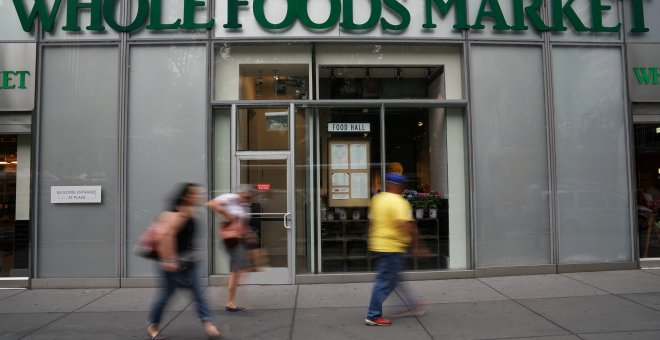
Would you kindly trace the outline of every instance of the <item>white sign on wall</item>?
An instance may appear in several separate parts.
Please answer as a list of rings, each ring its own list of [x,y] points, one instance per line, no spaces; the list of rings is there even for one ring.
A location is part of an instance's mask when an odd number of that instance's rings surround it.
[[[51,203],[101,203],[101,194],[102,190],[101,186],[51,186]]]
[[[355,133],[364,132],[370,132],[370,123],[328,123],[328,132],[357,132]]]

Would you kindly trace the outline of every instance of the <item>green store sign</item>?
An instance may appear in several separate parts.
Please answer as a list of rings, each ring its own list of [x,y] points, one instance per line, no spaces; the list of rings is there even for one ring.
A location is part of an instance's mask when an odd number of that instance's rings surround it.
[[[660,68],[651,67],[653,68],[647,68],[633,67],[633,71],[638,84],[641,85],[658,85],[660,77]]]
[[[467,0],[418,0],[424,3],[424,22],[421,29],[432,30],[454,10],[452,27],[457,30],[485,30],[484,20],[494,21],[493,29],[500,31],[524,31],[530,29],[525,23],[527,18],[537,31],[567,31],[569,24],[579,32],[620,32],[621,22],[607,27],[601,19],[613,8],[599,0],[589,0],[591,20],[589,27],[573,8],[574,0],[482,0],[474,22],[468,22]],[[180,29],[212,29],[216,23],[214,18],[206,22],[195,22],[195,11],[208,5],[205,0],[183,0],[183,17],[171,22],[161,22],[162,0],[137,0],[137,11],[131,23],[120,25],[114,15],[118,0],[54,0],[53,6],[49,8],[44,0],[35,0],[32,8],[26,8],[23,0],[12,0],[24,31],[30,32],[38,16],[45,31],[51,31],[63,1],[66,1],[65,25],[61,29],[65,31],[80,31],[79,16],[82,11],[89,11],[91,15],[89,24],[84,29],[92,31],[103,31],[108,26],[118,32],[129,32],[145,26],[149,30]],[[308,10],[308,0],[285,0],[287,5],[284,18],[278,22],[272,22],[265,14],[265,0],[226,0],[225,4],[218,4],[226,11],[227,19],[221,26],[228,30],[239,30],[243,27],[239,19],[239,11],[251,10],[257,23],[265,29],[278,30],[290,28],[297,22],[311,30],[323,31],[339,25],[343,30],[356,32],[367,31],[379,27],[384,31],[405,31],[411,23],[411,14],[403,0],[370,0],[370,13],[366,22],[355,23],[353,0],[329,0],[330,8],[327,18],[322,22],[311,20]],[[632,16],[632,32],[648,32],[645,26],[643,0],[624,0],[629,6]],[[501,8],[500,1],[512,1],[514,19],[507,21]],[[551,9],[551,20],[543,20],[540,9],[545,5]],[[385,11],[394,14],[397,20],[388,20],[381,15]]]
[[[23,89],[27,89],[26,81],[26,77],[30,75],[30,72],[24,70],[22,71],[0,71],[0,90]]]

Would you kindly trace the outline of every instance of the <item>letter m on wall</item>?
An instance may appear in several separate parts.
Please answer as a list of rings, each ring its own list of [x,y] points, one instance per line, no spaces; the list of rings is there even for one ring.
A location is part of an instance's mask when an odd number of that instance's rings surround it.
[[[54,20],[58,12],[62,0],[56,0],[51,10],[48,9],[46,5],[46,0],[34,0],[34,4],[28,16],[25,6],[24,8],[24,2],[29,2],[29,0],[12,0],[23,29],[26,33],[31,31],[36,17],[39,17],[44,31],[52,31]]]

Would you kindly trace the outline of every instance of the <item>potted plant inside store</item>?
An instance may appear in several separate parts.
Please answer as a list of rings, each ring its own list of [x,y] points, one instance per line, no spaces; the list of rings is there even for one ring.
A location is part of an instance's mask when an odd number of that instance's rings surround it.
[[[419,219],[424,218],[424,212],[427,206],[428,202],[428,201],[427,197],[420,196],[418,195],[414,200],[412,205],[415,213],[415,218]]]
[[[417,191],[413,190],[405,190],[401,195],[410,203],[412,207],[414,212],[414,216],[417,218],[423,218],[424,208],[422,200]]]
[[[434,219],[438,218],[437,217],[437,210],[439,206],[441,203],[441,198],[439,194],[433,191],[429,192],[427,208],[429,209],[429,218]]]

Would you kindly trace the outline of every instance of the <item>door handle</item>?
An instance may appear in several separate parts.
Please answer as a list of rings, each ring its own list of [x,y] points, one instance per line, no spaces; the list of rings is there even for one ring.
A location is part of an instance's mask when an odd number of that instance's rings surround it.
[[[288,224],[288,216],[292,213],[288,213],[288,212],[284,214],[283,219],[283,224],[286,229],[291,229],[290,225],[289,227]]]

